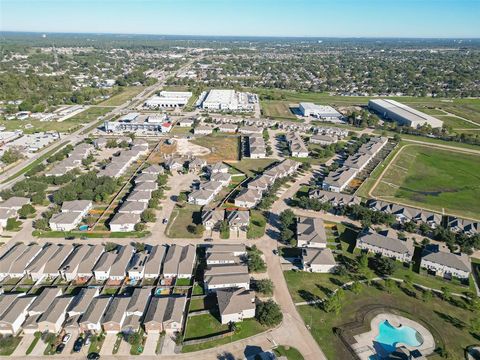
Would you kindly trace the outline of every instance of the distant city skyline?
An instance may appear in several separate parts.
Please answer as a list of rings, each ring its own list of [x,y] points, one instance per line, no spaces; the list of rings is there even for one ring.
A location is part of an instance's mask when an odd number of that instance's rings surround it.
[[[335,37],[412,37],[435,38],[480,38],[480,23],[477,18],[480,13],[480,1],[476,0],[236,0],[50,0],[0,0],[0,31],[92,33],[148,34],[169,35],[234,36]]]

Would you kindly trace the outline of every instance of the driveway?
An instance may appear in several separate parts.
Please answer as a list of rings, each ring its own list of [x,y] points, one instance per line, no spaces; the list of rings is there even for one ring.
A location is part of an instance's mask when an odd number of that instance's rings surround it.
[[[33,341],[34,339],[34,334],[24,334],[19,344],[12,354],[12,356],[25,356],[28,348]]]
[[[115,343],[117,339],[117,335],[115,334],[107,333],[104,342],[100,351],[100,355],[112,355],[112,353]]]
[[[142,354],[143,356],[152,355],[156,355],[156,349],[160,334],[149,334],[146,339],[144,347],[144,350]]]

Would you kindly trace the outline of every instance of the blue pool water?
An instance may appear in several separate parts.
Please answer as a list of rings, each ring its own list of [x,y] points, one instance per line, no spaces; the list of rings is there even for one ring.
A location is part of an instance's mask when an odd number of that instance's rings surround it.
[[[416,330],[410,327],[406,326],[395,327],[390,324],[387,320],[379,324],[379,335],[374,339],[375,345],[380,345],[384,353],[389,353],[393,352],[396,348],[398,343],[402,343],[411,346],[417,346],[421,345],[421,341],[418,340],[422,338],[421,337]],[[376,359],[379,357],[372,357],[372,359]]]

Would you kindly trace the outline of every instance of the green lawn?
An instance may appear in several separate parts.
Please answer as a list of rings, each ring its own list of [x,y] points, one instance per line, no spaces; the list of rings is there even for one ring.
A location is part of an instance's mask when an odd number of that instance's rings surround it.
[[[194,345],[186,345],[182,347],[182,353],[197,351],[214,347],[249,337],[267,330],[267,328],[263,326],[254,319],[247,319],[237,324],[237,331],[231,336],[216,340]],[[190,318],[187,325],[186,335],[191,336],[198,334],[204,334],[202,336],[210,334],[209,330],[217,331],[219,329],[223,329],[228,325],[222,325],[212,316],[201,318],[203,315]],[[192,319],[195,319],[193,325],[193,329],[190,330]],[[203,328],[209,328],[204,330]]]
[[[250,239],[256,239],[262,237],[265,233],[266,219],[262,212],[257,210],[251,210],[250,213],[250,225],[247,232],[247,238]]]
[[[123,104],[130,99],[131,99],[142,91],[145,88],[142,86],[134,86],[130,87],[120,87],[116,89],[122,90],[120,92],[114,95],[108,99],[102,102],[100,105],[105,106],[118,106]]]
[[[183,278],[177,278],[175,284],[177,286],[187,286],[191,285],[192,280],[191,279]]]
[[[317,306],[299,305],[298,309],[306,324],[310,326],[312,334],[321,347],[328,359],[350,358],[339,338],[332,331],[334,327],[338,327],[355,320],[358,311],[372,307],[383,308],[387,311],[393,311],[420,322],[430,330],[434,336],[437,346],[443,346],[451,355],[450,359],[463,360],[463,349],[467,346],[478,342],[469,331],[469,322],[475,317],[474,313],[461,307],[456,306],[435,297],[427,303],[420,300],[421,294],[414,298],[395,286],[391,294],[381,290],[374,286],[362,286],[362,290],[359,294],[355,294],[350,291],[345,291],[345,298],[342,302],[343,306],[338,314],[325,312]],[[366,326],[358,332],[369,331],[368,321],[372,318],[367,316]],[[437,355],[431,359],[441,359]]]
[[[274,353],[279,357],[281,356],[285,356],[288,360],[303,360],[304,358],[299,351],[295,348],[288,346],[278,346],[278,347],[274,349]]]
[[[34,339],[27,349],[26,351],[26,355],[29,355],[33,350],[36,346],[41,337],[41,333],[40,332],[36,332],[34,335]]]
[[[21,341],[21,337],[17,336],[16,337],[10,336],[2,336],[4,337],[0,337],[0,355],[3,356],[8,356],[12,354],[20,342]]]
[[[480,125],[475,125],[462,119],[455,116],[445,115],[440,115],[442,116],[437,116],[437,118],[443,121],[445,126],[446,125],[451,127],[455,130],[456,129],[479,129]]]
[[[187,327],[185,333],[185,340],[198,338],[205,337],[210,335],[212,336],[216,334],[228,331],[228,324],[221,324],[217,318],[211,314],[204,314],[190,317],[187,322]]]
[[[195,311],[208,309],[212,309],[216,308],[216,297],[214,296],[206,296],[208,297],[200,298],[192,298],[189,309],[191,311]]]
[[[480,191],[480,157],[475,155],[418,146],[409,146],[402,149],[399,155],[383,175],[382,180],[373,191],[374,196],[391,201],[396,200],[414,206],[426,207],[441,212],[444,208],[447,212],[469,217],[480,218],[480,203],[478,195]]]
[[[201,238],[202,234],[197,235],[188,231],[188,226],[200,223],[200,207],[193,205],[186,205],[183,208],[177,207],[173,210],[169,221],[169,225],[166,231],[167,236],[171,238]]]
[[[253,177],[257,173],[261,173],[266,168],[278,160],[268,158],[262,159],[253,159],[245,158],[240,161],[232,164],[231,165],[245,174],[250,177]]]
[[[261,102],[262,114],[267,117],[292,121],[299,121],[296,117],[292,112],[289,106],[290,104],[284,101],[277,101],[265,100]]]

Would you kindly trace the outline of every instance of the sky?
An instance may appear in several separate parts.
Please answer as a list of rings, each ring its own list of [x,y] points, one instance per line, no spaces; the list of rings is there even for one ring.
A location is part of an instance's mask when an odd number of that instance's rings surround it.
[[[189,35],[328,37],[428,37],[439,38],[480,37],[480,0],[0,0],[0,31],[9,31],[103,33]]]

